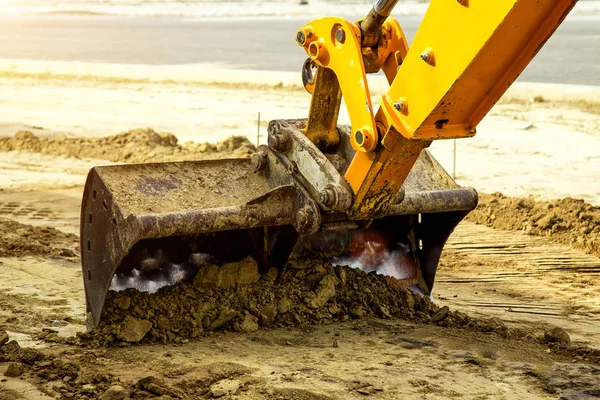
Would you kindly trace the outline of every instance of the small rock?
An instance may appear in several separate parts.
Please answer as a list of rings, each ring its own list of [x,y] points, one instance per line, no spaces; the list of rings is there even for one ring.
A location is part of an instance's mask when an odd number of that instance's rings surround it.
[[[33,140],[39,140],[39,138],[29,131],[18,131],[14,136],[14,138],[20,141]]]
[[[491,326],[494,330],[506,330],[507,328],[505,324],[500,318],[496,317],[493,317],[489,319],[489,322]]]
[[[239,330],[243,332],[254,332],[258,330],[259,328],[258,322],[258,318],[250,314],[246,314],[242,323],[239,324]]]
[[[221,287],[226,289],[236,287],[247,285],[258,281],[261,276],[259,272],[258,265],[252,257],[249,256],[238,262],[224,264],[221,268],[222,277],[221,282]]]
[[[10,363],[9,363],[7,368],[4,374],[4,376],[9,377],[17,377],[19,376],[23,373],[24,369],[24,365],[18,362],[12,362]]]
[[[238,315],[238,312],[234,310],[230,309],[222,309],[219,314],[219,315],[210,325],[210,330],[215,330],[221,327],[230,321]]]
[[[434,323],[442,321],[448,317],[449,313],[450,310],[448,306],[443,306],[435,312],[431,318],[431,322]]]
[[[279,271],[276,269],[278,268],[271,267],[267,272],[265,275],[265,279],[266,279],[271,282],[275,282],[279,274]]]
[[[557,220],[557,216],[553,213],[548,213],[537,221],[536,224],[539,228],[544,230],[549,229],[554,225]]]
[[[4,330],[0,330],[0,346],[2,346],[6,344],[9,340],[9,337],[6,331]]]
[[[541,95],[537,95],[533,97],[532,102],[537,103],[542,103],[546,101]]]
[[[345,269],[340,269],[339,272],[339,278],[342,284],[345,285],[346,285],[347,279],[347,274]]]
[[[328,309],[328,310],[331,315],[335,315],[341,312],[342,310],[337,303],[333,302]]]
[[[388,309],[384,306],[380,305],[379,307],[380,315],[384,318],[388,318],[388,319],[392,318],[392,316]]]
[[[139,319],[128,315],[123,323],[119,328],[117,332],[117,336],[122,340],[127,342],[134,343],[140,342],[152,327],[152,323],[146,320]]]
[[[149,376],[139,380],[137,384],[140,388],[158,396],[169,396],[172,398],[182,398],[183,394],[179,392],[179,390],[170,387],[161,379],[153,376]],[[136,398],[139,393],[140,392],[136,392]]]
[[[128,310],[131,304],[131,298],[128,296],[124,296],[126,297],[119,297],[114,300],[114,302],[117,306],[123,310]]]
[[[121,400],[130,398],[130,392],[123,387],[119,385],[115,385],[110,387],[104,392],[100,398],[100,400]]]
[[[277,309],[276,305],[268,304],[263,306],[260,309],[260,324],[263,326],[268,326],[274,322],[277,315]]]
[[[406,293],[406,308],[409,310],[414,310],[415,308],[416,303],[415,298],[412,292],[408,291]]]
[[[292,305],[291,301],[287,298],[283,297],[285,298],[281,298],[278,303],[278,313],[280,314],[284,314],[292,309]]]
[[[135,399],[142,399],[155,397],[155,395],[145,390],[135,390],[132,396]]]
[[[218,382],[214,384],[210,387],[211,393],[215,398],[221,397],[226,395],[235,394],[238,390],[240,386],[239,381],[233,380],[229,380],[225,379]]]
[[[97,389],[95,385],[91,384],[84,384],[81,388],[81,392],[83,393],[90,394],[94,394],[96,390]]]
[[[51,332],[46,335],[44,339],[45,341],[50,342],[56,343],[60,342],[60,337],[59,339],[58,333]]]
[[[308,306],[312,308],[321,308],[326,304],[328,300],[335,296],[336,291],[335,288],[338,283],[338,279],[334,276],[330,275],[327,275],[320,281],[318,286],[313,297],[308,301]]]
[[[359,389],[358,388],[357,393],[367,396],[369,396],[371,393],[371,391],[367,389],[363,388]]]
[[[236,287],[239,286],[246,285],[257,282],[261,276],[259,272],[258,264],[252,257],[248,256],[238,263],[238,270],[236,278]]]
[[[221,287],[222,281],[222,273],[221,269],[217,265],[211,264],[205,264],[200,268],[193,281],[193,286],[206,289],[218,287]]]
[[[52,368],[54,364],[52,361],[44,361],[37,363],[36,367],[41,369],[46,368]]]
[[[32,365],[42,360],[46,357],[43,353],[38,350],[31,348],[24,348],[19,350],[20,354],[20,361],[26,364]],[[5,346],[8,346],[15,341],[11,341]]]
[[[566,344],[570,344],[571,340],[569,335],[563,328],[555,327],[546,331],[544,335],[545,342]]]
[[[354,318],[360,318],[364,317],[366,313],[364,309],[361,305],[357,305],[350,310],[350,315]]]

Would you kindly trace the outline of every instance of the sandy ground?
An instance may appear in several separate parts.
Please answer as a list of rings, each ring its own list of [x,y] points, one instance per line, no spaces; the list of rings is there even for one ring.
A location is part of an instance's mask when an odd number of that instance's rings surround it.
[[[219,395],[219,387],[235,388],[223,398],[255,399],[446,398],[483,399],[586,399],[600,396],[600,364],[580,348],[600,348],[600,297],[598,277],[599,257],[546,238],[492,228],[465,222],[455,231],[444,253],[435,289],[435,302],[480,318],[500,317],[507,325],[529,333],[529,338],[517,339],[478,331],[402,320],[362,319],[295,329],[281,328],[250,333],[217,333],[183,344],[148,344],[118,348],[82,348],[59,341],[39,340],[41,329],[54,329],[62,339],[84,330],[84,302],[76,236],[64,235],[58,244],[60,251],[36,250],[34,239],[51,227],[77,235],[82,185],[89,167],[110,161],[62,155],[12,151],[0,153],[0,217],[25,224],[30,228],[15,228],[13,234],[31,240],[33,250],[0,257],[0,326],[23,347],[40,348],[50,365],[32,367],[20,378],[0,379],[0,399],[77,398],[95,398],[112,385],[123,385],[137,396],[165,394],[174,398],[210,398]],[[269,119],[305,117],[309,99],[305,92],[292,88],[249,85],[213,85],[135,82],[110,80],[4,76],[0,78],[1,132],[10,135],[26,129],[44,138],[63,133],[67,138],[106,136],[144,126],[174,133],[181,142],[215,142],[235,134],[256,138],[257,113],[261,111],[261,132],[264,136]],[[457,179],[484,192],[500,191],[515,196],[533,195],[540,198],[581,197],[596,205],[600,204],[600,187],[595,184],[600,167],[599,115],[594,105],[552,102],[505,101],[496,106],[480,126],[476,138],[457,142]],[[571,335],[574,346],[552,346],[539,339],[547,328],[561,326]],[[453,168],[453,142],[436,143],[432,150],[450,172]],[[44,376],[44,368],[67,371],[71,363],[79,368],[75,386],[64,375]],[[159,377],[153,392],[142,378]]]
[[[150,127],[159,132],[173,132],[181,142],[216,142],[232,135],[245,135],[255,142],[258,128],[258,115],[260,111],[260,143],[266,142],[266,128],[270,120],[281,118],[304,118],[308,113],[309,95],[301,88],[240,84],[191,84],[134,82],[112,79],[26,76],[20,78],[5,76],[0,78],[0,103],[4,106],[0,118],[0,134],[11,135],[24,128],[38,134],[62,133],[87,137],[109,135],[135,128]],[[600,187],[590,185],[600,170],[600,156],[596,149],[600,148],[600,115],[581,110],[587,104],[565,103],[539,103],[504,99],[479,126],[477,137],[456,141],[456,176],[460,184],[473,186],[484,192],[500,191],[508,195],[534,195],[546,198],[571,196],[584,198],[593,203],[600,204]],[[57,163],[50,163],[48,159],[10,153],[0,159],[0,184],[6,188],[28,185],[29,173],[14,175],[14,165],[26,163],[32,175],[46,174],[48,184],[55,182]],[[450,173],[454,170],[453,141],[437,141],[430,149]],[[82,178],[92,163],[69,159],[58,163],[65,165],[65,182],[72,182],[78,170]],[[341,110],[340,123],[348,123],[347,111]]]

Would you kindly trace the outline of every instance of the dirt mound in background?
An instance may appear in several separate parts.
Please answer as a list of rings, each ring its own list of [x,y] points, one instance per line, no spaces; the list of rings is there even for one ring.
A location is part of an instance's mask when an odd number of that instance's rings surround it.
[[[450,312],[447,306],[440,309],[427,298],[413,293],[393,278],[344,266],[334,266],[318,261],[290,261],[280,276],[274,268],[261,276],[253,259],[245,259],[238,263],[232,263],[219,267],[212,265],[205,266],[197,274],[194,281],[163,288],[153,295],[133,289],[108,294],[99,328],[80,335],[82,342],[93,347],[114,345],[123,342],[142,342],[183,343],[213,331],[233,331],[252,332],[262,328],[287,327],[305,327],[310,325],[364,318],[394,318],[438,324],[443,326],[466,327],[484,331],[494,331],[514,336],[498,318],[485,321],[472,319],[460,312]],[[227,270],[227,277],[219,276],[219,270]]]
[[[40,227],[22,224],[11,220],[0,219],[0,257],[17,257],[31,255],[35,255],[47,257],[57,256],[66,257],[77,257],[78,236],[73,234],[66,233],[51,227]]]
[[[524,231],[529,234],[547,237],[554,241],[569,245],[600,257],[600,207],[593,206],[580,199],[567,198],[549,201],[536,201],[532,199],[507,197],[499,193],[489,194],[480,194],[478,207],[467,216],[467,220],[499,229]]]
[[[254,152],[255,147],[246,137],[234,136],[216,144],[208,143],[187,143],[183,146],[178,144],[178,139],[172,133],[158,133],[148,127],[147,129],[137,129],[111,136],[91,138],[68,138],[64,135],[49,137],[39,137],[29,131],[18,131],[14,137],[0,137],[0,151],[20,151],[67,157],[100,159],[114,162],[139,163],[192,160],[229,157],[246,157]]]

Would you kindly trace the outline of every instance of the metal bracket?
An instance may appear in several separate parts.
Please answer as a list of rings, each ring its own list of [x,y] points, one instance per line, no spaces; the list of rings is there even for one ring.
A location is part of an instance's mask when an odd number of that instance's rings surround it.
[[[342,176],[320,150],[301,131],[306,124],[306,120],[275,120],[270,122],[268,130],[270,147],[275,150],[278,158],[295,180],[301,184],[326,212],[338,212],[347,210],[352,205],[352,191]]]
[[[361,55],[360,28],[344,19],[333,17],[327,17],[310,22],[298,31],[296,36],[297,42],[308,54],[317,66],[330,69],[335,73],[345,100],[352,126],[352,146],[356,151],[365,152],[372,152],[378,144],[378,134],[375,124],[372,102],[368,86],[363,60]]]

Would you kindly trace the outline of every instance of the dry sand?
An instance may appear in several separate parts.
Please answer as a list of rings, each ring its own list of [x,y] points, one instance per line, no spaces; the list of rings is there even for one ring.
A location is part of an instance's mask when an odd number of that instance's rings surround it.
[[[247,135],[254,143],[257,111],[261,111],[262,135],[270,119],[305,117],[309,96],[297,88],[250,84],[196,84],[135,82],[123,80],[4,75],[0,100],[6,107],[0,119],[2,130],[13,138],[0,140],[0,223],[2,235],[0,242],[0,326],[24,348],[39,348],[39,353],[27,350],[1,351],[25,366],[21,378],[5,378],[0,381],[0,399],[95,398],[116,384],[138,397],[205,398],[268,399],[428,398],[513,399],[593,398],[600,395],[598,355],[588,347],[600,348],[599,307],[596,210],[584,205],[584,217],[553,204],[558,217],[544,225],[549,206],[529,200],[484,198],[485,206],[473,216],[475,221],[509,230],[498,230],[466,222],[455,231],[442,259],[434,296],[436,304],[412,319],[387,318],[380,308],[345,322],[325,320],[323,325],[300,324],[301,329],[271,328],[248,333],[218,331],[193,339],[179,337],[179,344],[148,344],[119,347],[79,348],[73,335],[84,330],[84,301],[76,238],[82,184],[91,165],[128,161],[145,161],[152,151],[157,161],[189,157],[206,158],[209,146],[201,143],[222,141],[232,135]],[[533,195],[541,198],[582,197],[592,204],[600,205],[600,187],[595,183],[599,169],[600,117],[593,105],[562,102],[535,102],[503,100],[481,125],[475,138],[458,142],[457,180],[487,192],[501,191],[514,196]],[[433,317],[444,304],[452,306],[451,321],[462,321],[460,311],[468,312],[476,323],[466,324],[432,322]],[[559,325],[571,335],[572,345],[552,344],[543,338],[543,331]],[[436,143],[432,150],[452,172],[452,142]],[[251,147],[238,140],[238,145],[221,145],[220,150],[235,156],[246,156]],[[133,153],[112,135],[122,132],[124,141],[142,138]],[[510,205],[511,201],[532,205],[519,214]],[[172,132],[178,139],[149,130],[125,132],[150,126],[157,132]],[[579,246],[570,244],[572,236],[585,238]],[[5,371],[9,363],[0,361],[0,371]]]
[[[267,123],[274,118],[306,118],[310,99],[308,93],[295,86],[265,85],[264,77],[256,78],[255,83],[215,84],[152,82],[136,82],[127,79],[5,74],[0,80],[0,101],[4,106],[0,121],[0,134],[11,135],[20,130],[28,130],[37,135],[63,134],[67,137],[91,137],[104,136],[139,128],[152,127],[156,132],[172,132],[182,145],[188,142],[219,142],[233,135],[243,135],[256,144],[259,111],[261,115],[259,142],[265,144]],[[588,184],[595,180],[600,169],[600,156],[597,150],[600,146],[600,117],[597,106],[583,102],[536,102],[522,100],[523,92],[513,92],[521,99],[504,98],[481,123],[474,138],[457,141],[456,174],[459,183],[486,192],[500,191],[515,196],[534,195],[542,198],[579,197],[600,205],[600,186]],[[86,162],[55,160],[50,169],[43,167],[50,159],[42,156],[26,157],[9,152],[0,159],[0,184],[4,187],[31,186],[35,180],[45,175],[45,182],[56,182],[62,164],[65,169],[65,182],[73,183],[78,169],[82,178],[91,164]],[[430,149],[450,173],[454,170],[453,141],[437,141]],[[528,85],[532,99],[541,94],[547,97],[569,98],[554,87]],[[12,177],[15,164],[26,164],[31,173]],[[347,111],[340,111],[340,123],[348,123]],[[281,82],[275,73],[272,81]]]

